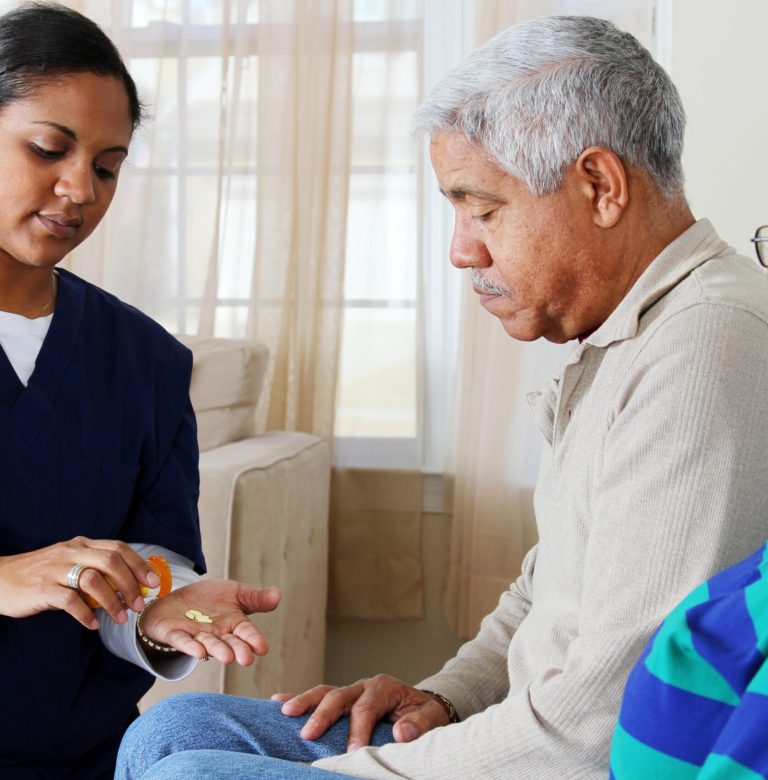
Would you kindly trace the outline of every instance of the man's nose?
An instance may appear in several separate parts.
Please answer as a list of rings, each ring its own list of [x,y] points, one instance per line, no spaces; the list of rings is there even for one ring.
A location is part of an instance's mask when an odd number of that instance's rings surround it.
[[[465,218],[456,218],[450,250],[450,261],[454,267],[461,269],[471,267],[483,267],[491,264],[491,257],[484,241],[476,235],[472,225]]]
[[[92,169],[88,166],[78,164],[67,167],[62,173],[57,182],[54,189],[56,195],[66,197],[74,203],[85,205],[95,202],[95,191],[93,179],[94,175]]]

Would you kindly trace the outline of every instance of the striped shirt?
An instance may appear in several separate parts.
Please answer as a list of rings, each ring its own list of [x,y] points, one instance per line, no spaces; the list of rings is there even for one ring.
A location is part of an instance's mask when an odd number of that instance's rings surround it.
[[[654,635],[629,676],[612,745],[610,780],[661,778],[668,780],[706,779],[751,780],[768,777],[768,609],[768,544],[747,558],[701,584],[673,610]]]

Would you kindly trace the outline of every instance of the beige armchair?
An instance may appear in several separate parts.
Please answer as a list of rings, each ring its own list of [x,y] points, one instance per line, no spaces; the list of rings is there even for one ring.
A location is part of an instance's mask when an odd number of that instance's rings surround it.
[[[191,395],[198,422],[201,484],[199,506],[203,545],[210,578],[227,577],[263,586],[278,585],[283,591],[282,603],[274,613],[253,617],[269,641],[271,651],[250,667],[224,666],[214,661],[199,664],[191,676],[177,683],[158,682],[141,702],[142,709],[175,692],[199,690],[265,698],[277,691],[300,691],[323,681],[328,547],[328,509],[331,466],[328,444],[318,437],[298,432],[275,431],[257,435],[254,429],[255,413],[269,358],[265,347],[238,340],[180,337],[194,353]]]

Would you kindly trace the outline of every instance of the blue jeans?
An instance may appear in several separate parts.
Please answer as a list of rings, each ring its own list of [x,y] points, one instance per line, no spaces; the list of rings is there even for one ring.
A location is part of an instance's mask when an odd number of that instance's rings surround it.
[[[346,752],[349,722],[346,717],[337,722],[318,740],[306,741],[298,734],[309,716],[290,717],[282,714],[280,702],[204,693],[184,693],[161,701],[134,722],[125,734],[118,757],[115,780],[166,780],[208,778],[298,778],[302,780],[348,777],[291,762],[306,762]],[[378,746],[394,741],[391,724],[380,722],[374,730],[370,744]]]
[[[350,776],[326,771],[308,766],[270,757],[219,750],[193,750],[174,754],[166,757],[153,766],[142,776],[142,780],[207,780],[225,778],[229,780],[260,780],[264,778],[286,780],[350,780]]]

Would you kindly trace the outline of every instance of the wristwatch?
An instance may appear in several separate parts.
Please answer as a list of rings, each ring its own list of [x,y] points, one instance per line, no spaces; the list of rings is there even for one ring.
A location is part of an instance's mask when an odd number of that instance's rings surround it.
[[[445,710],[449,718],[449,723],[453,724],[461,721],[454,706],[450,700],[441,694],[436,692],[424,689],[420,689],[425,693],[429,694],[439,702]]]

